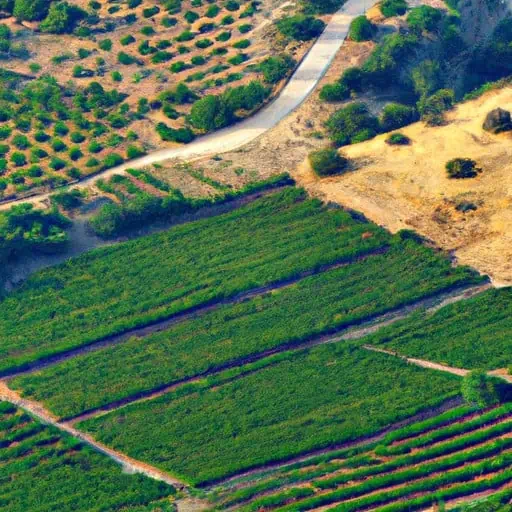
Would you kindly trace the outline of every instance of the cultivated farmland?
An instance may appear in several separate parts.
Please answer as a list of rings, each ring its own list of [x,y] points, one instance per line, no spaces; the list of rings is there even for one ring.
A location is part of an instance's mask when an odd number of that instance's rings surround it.
[[[449,397],[458,394],[459,383],[457,378],[408,365],[392,357],[373,353],[346,344],[332,344],[290,354],[287,359],[219,386],[213,386],[178,399],[171,394],[150,401],[133,404],[103,416],[82,422],[79,426],[93,433],[98,439],[138,459],[147,461],[197,484],[220,479],[245,469],[358,438],[410,415],[421,409],[438,404]]]
[[[246,290],[296,276],[327,264],[352,260],[357,257],[383,247],[391,239],[388,234],[374,225],[355,220],[344,211],[328,209],[316,200],[305,200],[304,192],[297,189],[288,189],[227,214],[180,226],[163,233],[87,253],[62,265],[50,268],[33,275],[22,288],[5,299],[0,310],[2,370],[12,369],[77,346],[91,343],[103,337],[164,318],[179,312],[235,295]]]
[[[452,268],[448,260],[414,241],[395,238],[386,254],[370,256],[361,261],[306,278],[290,286],[255,297],[240,304],[227,304],[214,311],[183,322],[168,329],[141,339],[135,337],[126,342],[73,358],[32,374],[20,377],[10,382],[11,387],[23,390],[23,394],[44,402],[52,411],[61,416],[69,416],[181,380],[230,365],[243,365],[247,358],[271,350],[291,347],[350,326],[432,294],[458,286],[479,282],[480,278],[464,267]]]
[[[512,428],[510,404],[485,411],[475,411],[468,407],[456,408],[427,420],[391,432],[378,441],[356,448],[337,450],[268,472],[229,482],[212,489],[212,498],[218,511],[232,507],[245,512],[277,510],[284,512],[315,510],[321,507],[342,511],[369,509],[389,512],[424,509],[442,500],[448,502],[456,498],[498,488],[503,490],[500,498],[504,503],[512,497],[510,486],[512,475],[510,468],[512,442],[510,435]]]
[[[152,480],[144,476],[124,474],[119,466],[71,437],[63,434],[56,429],[43,425],[7,402],[0,402],[0,445],[1,483],[0,510],[12,512],[47,512],[55,510],[70,510],[87,512],[112,511],[142,512],[149,505],[161,506],[163,511],[169,510],[169,500],[161,501],[175,494],[175,490],[165,483]]]

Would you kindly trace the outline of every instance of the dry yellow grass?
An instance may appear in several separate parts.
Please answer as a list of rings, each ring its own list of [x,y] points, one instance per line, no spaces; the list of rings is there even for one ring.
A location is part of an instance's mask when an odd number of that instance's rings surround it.
[[[324,179],[316,179],[307,163],[303,163],[296,172],[296,179],[313,194],[362,212],[369,218],[394,232],[406,228],[413,229],[435,242],[438,246],[453,253],[460,263],[471,265],[492,277],[496,285],[512,285],[512,133],[493,135],[482,130],[482,124],[487,113],[498,106],[512,111],[512,87],[490,92],[476,100],[462,104],[447,115],[446,126],[431,128],[419,122],[400,130],[412,140],[411,146],[394,147],[385,144],[386,134],[367,142],[344,148],[344,152],[354,163],[354,171],[341,176]],[[484,171],[476,178],[461,180],[448,179],[445,168],[446,161],[459,157],[473,158]],[[469,201],[478,206],[478,210],[462,213],[455,208],[462,201]]]

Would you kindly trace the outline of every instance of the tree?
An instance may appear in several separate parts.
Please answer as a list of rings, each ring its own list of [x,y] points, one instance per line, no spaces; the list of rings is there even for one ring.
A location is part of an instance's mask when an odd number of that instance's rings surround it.
[[[86,13],[82,10],[63,1],[63,2],[52,3],[47,16],[41,24],[41,30],[44,32],[59,34],[72,32],[77,23],[83,18],[85,17]]]
[[[274,84],[281,80],[286,76],[290,69],[292,69],[295,64],[294,60],[288,54],[280,54],[282,55],[268,57],[260,63],[259,68],[263,74],[264,82]]]
[[[372,39],[375,33],[375,27],[368,19],[364,14],[355,18],[352,22],[350,26],[349,36],[351,40],[358,42],[366,41]]]
[[[488,407],[495,404],[499,401],[497,392],[494,384],[486,375],[484,371],[476,370],[471,372],[463,378],[461,386],[461,392],[464,399],[468,404],[482,408]]]
[[[339,154],[337,150],[330,148],[320,149],[309,154],[308,158],[311,166],[317,175],[321,176],[329,176],[343,172],[347,166],[348,160]]]
[[[16,18],[21,21],[41,21],[47,14],[52,0],[15,0],[13,13]]]
[[[437,28],[443,17],[442,12],[438,9],[424,5],[412,9],[406,18],[410,29],[420,33],[424,31],[432,32]]]
[[[218,129],[228,125],[233,119],[233,112],[229,110],[222,96],[214,95],[207,95],[195,102],[192,107],[190,115],[190,121],[193,126],[198,129],[206,132]]]
[[[14,0],[0,0],[0,11],[7,13],[12,14],[14,7]]]

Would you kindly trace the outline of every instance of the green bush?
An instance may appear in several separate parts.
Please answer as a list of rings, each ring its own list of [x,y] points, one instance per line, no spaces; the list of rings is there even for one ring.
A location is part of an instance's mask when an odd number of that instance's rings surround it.
[[[190,128],[186,127],[175,129],[168,126],[164,123],[161,122],[156,125],[156,130],[161,139],[165,141],[170,141],[180,143],[189,143],[196,137]]]
[[[103,39],[105,40],[101,40],[98,44],[99,48],[104,51],[111,51],[113,44],[111,39]]]
[[[120,44],[124,46],[126,46],[134,43],[136,40],[134,36],[130,34],[127,35],[120,38]]]
[[[281,55],[268,57],[259,63],[259,71],[263,74],[263,78],[266,83],[275,84],[285,78],[290,71],[295,66],[295,62],[292,57],[287,54],[279,54]]]
[[[111,77],[114,82],[121,82],[123,79],[123,75],[118,71],[116,70],[111,73]]]
[[[443,89],[438,91],[434,94],[428,97],[420,99],[418,103],[418,109],[421,115],[421,119],[431,126],[435,126],[443,124],[444,120],[444,113],[448,110],[452,108],[455,101],[455,95],[453,90],[449,89]]]
[[[373,137],[377,134],[380,128],[378,119],[370,114],[367,106],[363,103],[356,102],[341,109],[332,114],[326,123],[328,133],[331,139],[337,146],[341,146],[364,141]]]
[[[433,31],[437,29],[443,17],[442,11],[427,5],[422,5],[414,8],[410,11],[407,17],[407,22],[410,29],[420,33],[424,31]]]
[[[190,121],[193,126],[198,129],[205,132],[212,131],[226,126],[232,122],[233,118],[233,112],[229,110],[222,96],[212,95],[207,95],[195,102],[192,107],[190,114]]]
[[[380,7],[381,12],[385,18],[389,17],[400,16],[405,14],[408,8],[406,0],[382,0]]]
[[[125,65],[129,65],[133,64],[137,62],[135,58],[135,57],[132,56],[124,52],[119,52],[117,58],[118,62],[121,64]]]
[[[309,15],[297,14],[297,15],[285,17],[277,22],[277,27],[282,34],[293,39],[301,41],[307,41],[318,37],[322,32],[326,24],[321,20]]]
[[[348,162],[346,158],[341,156],[335,149],[327,148],[319,150],[310,153],[308,157],[311,166],[315,173],[320,177],[329,176],[342,173],[346,169]]]
[[[446,163],[446,168],[449,178],[460,179],[472,178],[477,176],[480,171],[475,161],[471,159],[465,158],[455,158]]]
[[[350,90],[346,86],[341,83],[335,83],[333,84],[327,84],[322,87],[319,94],[319,98],[323,101],[330,102],[337,102],[347,100],[350,96]]]
[[[51,3],[47,0],[15,0],[13,11],[14,16],[19,20],[34,21],[38,21],[43,19],[47,14]]]
[[[406,126],[418,120],[419,118],[415,108],[396,103],[389,103],[384,108],[381,115],[380,122],[382,131],[387,132]]]
[[[238,28],[239,32],[243,34],[247,33],[252,30],[253,26],[250,24],[241,24]]]
[[[31,145],[30,141],[29,140],[25,135],[19,134],[15,136],[14,136],[12,140],[12,144],[18,149],[23,150],[28,149]]]
[[[409,145],[411,142],[410,138],[403,134],[399,133],[393,133],[388,136],[386,140],[386,143],[390,145]]]
[[[463,378],[461,385],[461,392],[464,399],[467,404],[472,406],[476,406],[480,408],[486,408],[498,403],[498,396],[494,384],[487,376],[485,372],[476,370],[471,372]]]
[[[71,33],[80,20],[85,19],[86,12],[74,5],[70,5],[66,1],[52,2],[49,8],[48,14],[40,26],[41,31],[58,34]]]
[[[10,161],[17,167],[20,167],[26,165],[27,161],[26,157],[23,153],[19,152],[13,152],[10,157]]]
[[[349,35],[350,39],[357,42],[367,41],[372,39],[376,31],[375,27],[368,19],[364,14],[355,18],[352,22],[350,26]]]

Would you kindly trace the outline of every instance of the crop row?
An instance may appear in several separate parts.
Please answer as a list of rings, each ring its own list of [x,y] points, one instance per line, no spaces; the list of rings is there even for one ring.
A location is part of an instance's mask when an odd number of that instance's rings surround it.
[[[356,479],[364,478],[401,468],[410,465],[419,463],[437,457],[445,456],[458,450],[467,448],[512,431],[512,422],[508,421],[491,427],[487,429],[454,439],[431,448],[422,450],[413,454],[396,458],[391,461],[353,472],[336,476],[329,479],[314,481],[314,486],[323,489],[333,488]],[[506,444],[511,440],[505,440],[505,445]]]
[[[11,294],[0,304],[1,355],[0,371],[23,367],[29,363],[128,329],[156,321],[176,313],[232,296],[246,290],[299,275],[303,272],[337,261],[347,261],[380,247],[389,240],[389,235],[375,225],[356,221],[343,211],[328,209],[316,200],[305,200],[304,190],[288,189],[256,201],[233,212],[175,227],[165,232],[89,252],[60,265],[43,270],[31,276],[22,288]]]
[[[45,404],[59,416],[69,416],[184,379],[222,368],[234,362],[243,363],[245,358],[271,350],[288,347],[353,324],[471,279],[471,274],[462,269],[451,269],[448,260],[413,241],[404,241],[397,239],[387,253],[369,257],[363,261],[308,277],[293,285],[241,303],[225,305],[214,311],[180,323],[167,330],[145,337],[143,342],[137,338],[76,357],[37,372],[19,377],[11,381],[11,385]]]
[[[418,315],[383,330],[369,339],[370,344],[382,344],[406,356],[415,357],[446,364],[460,368],[475,369],[485,368],[490,370],[508,367],[512,358],[512,346],[510,339],[512,332],[512,288],[503,288],[490,290],[474,298],[444,307],[432,315]]]
[[[387,355],[368,352],[350,344],[327,344],[304,351],[291,352],[286,359],[221,385],[179,398],[164,395],[158,398],[133,404],[78,424],[79,428],[90,431],[102,441],[141,460],[149,461],[196,484],[214,481],[269,462],[289,459],[301,453],[333,446],[371,434],[385,426],[439,403],[458,393],[459,380],[452,376],[419,368]]]
[[[138,507],[174,494],[174,489],[166,484],[152,480],[141,475],[127,475],[113,462],[52,427],[45,426],[18,410],[9,408],[10,412],[1,416],[4,423],[9,417],[24,417],[25,425],[14,424],[0,432],[1,439],[8,445],[0,447],[0,509],[12,512],[49,512],[53,510],[71,510],[87,512],[126,510],[135,512]],[[28,426],[32,435],[28,436]]]
[[[276,509],[280,512],[301,512],[325,505],[345,501],[331,510],[347,512],[361,508],[383,504],[414,493],[436,491],[441,488],[456,482],[466,482],[486,474],[496,473],[502,471],[501,477],[511,476],[512,472],[509,468],[512,462],[512,452],[506,452],[480,462],[466,465],[462,468],[452,471],[447,471],[420,480],[416,482],[410,482],[416,477],[425,476],[429,473],[421,474],[421,471],[411,470],[384,478],[376,478],[368,480],[362,484],[344,489],[331,493],[311,498]],[[364,495],[384,487],[395,485],[403,483],[407,485],[396,489],[384,490],[375,494]],[[461,456],[460,463],[464,462]]]

